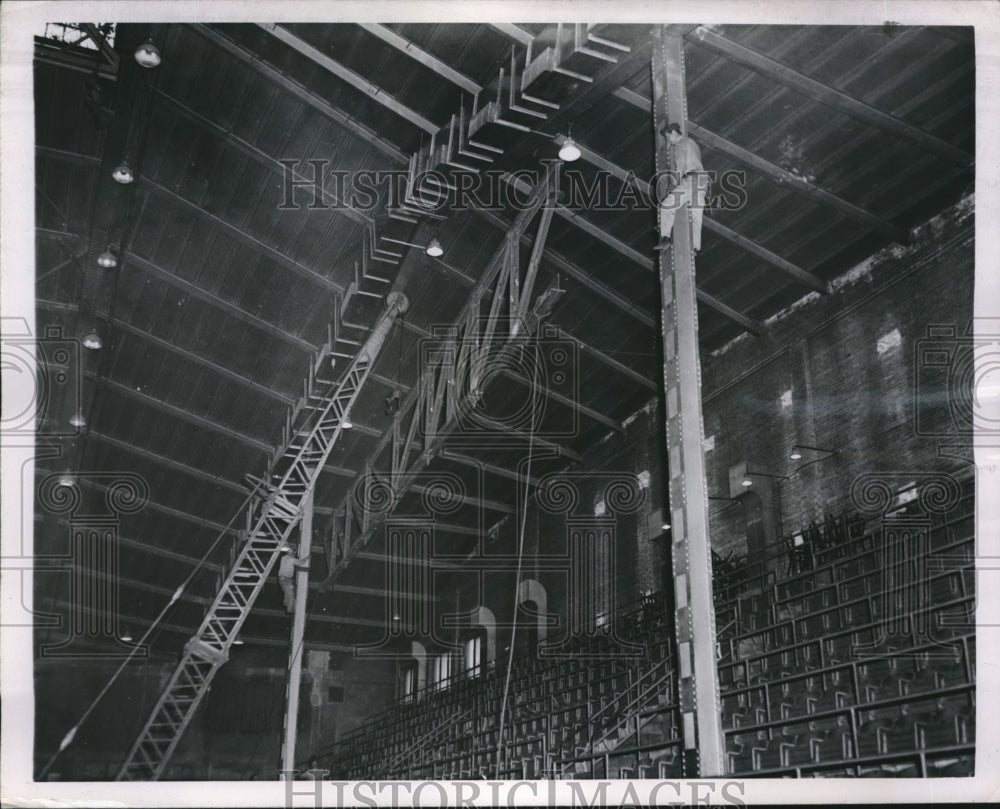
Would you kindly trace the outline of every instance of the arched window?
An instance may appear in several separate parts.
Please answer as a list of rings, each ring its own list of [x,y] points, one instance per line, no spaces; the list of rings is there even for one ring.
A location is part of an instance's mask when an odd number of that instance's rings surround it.
[[[404,667],[402,671],[401,686],[401,698],[405,701],[409,702],[415,699],[417,688],[418,670],[416,664],[409,664]]]
[[[433,665],[433,685],[436,691],[445,688],[449,684],[450,672],[451,656],[449,652],[443,652],[434,656]]]
[[[481,632],[476,632],[466,637],[463,646],[464,670],[466,677],[472,677],[477,676],[482,673],[482,642],[483,638]]]
[[[536,579],[523,579],[518,590],[518,627],[515,639],[516,651],[519,656],[536,657],[538,646],[545,643],[548,629],[547,594],[544,587]]]

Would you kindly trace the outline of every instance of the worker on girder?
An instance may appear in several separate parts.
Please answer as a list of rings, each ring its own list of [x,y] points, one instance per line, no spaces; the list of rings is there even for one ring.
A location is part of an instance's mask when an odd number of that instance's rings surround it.
[[[660,250],[664,249],[672,242],[672,232],[677,211],[687,204],[691,212],[692,232],[692,247],[696,253],[700,249],[703,217],[708,195],[707,180],[701,160],[700,147],[689,137],[682,134],[678,123],[669,123],[661,132],[673,145],[674,165],[677,182],[659,203],[660,231],[661,240],[656,247]]]
[[[278,569],[278,580],[284,596],[284,605],[287,613],[291,614],[294,610],[295,592],[295,577],[297,571],[307,569],[309,565],[309,558],[300,559],[296,557],[292,546],[286,544],[281,547],[281,556]]]

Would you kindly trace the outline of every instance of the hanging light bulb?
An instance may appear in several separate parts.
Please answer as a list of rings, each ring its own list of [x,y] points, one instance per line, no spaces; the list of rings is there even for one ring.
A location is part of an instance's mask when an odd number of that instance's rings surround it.
[[[671,526],[669,522],[663,522],[661,526],[661,530],[664,531],[670,530]]]
[[[753,481],[748,477],[744,477],[742,481],[741,480],[741,485],[744,487],[749,487],[753,485]]]
[[[81,428],[86,425],[86,421],[84,416],[82,412],[76,412],[69,420],[70,425],[77,428]]]
[[[793,449],[789,456],[790,460],[798,460],[802,458],[802,453],[797,449]]]
[[[114,268],[117,264],[117,260],[114,255],[110,250],[106,250],[97,257],[97,263],[102,267],[107,269]]]
[[[71,487],[75,485],[75,479],[71,472],[67,470],[62,473],[57,480],[57,484],[61,487]]]
[[[133,641],[133,637],[128,627],[126,627],[120,637],[120,640],[127,643]]]
[[[425,250],[426,254],[432,257],[439,257],[444,254],[443,248],[439,241],[435,238],[433,238]]]
[[[134,175],[131,168],[126,162],[122,162],[113,171],[112,176],[115,181],[123,185],[132,183],[134,179]]]
[[[344,429],[350,429],[354,427],[353,423],[350,418],[346,413],[342,421],[341,426]]]
[[[139,65],[145,68],[154,68],[160,65],[161,61],[161,54],[157,46],[153,43],[152,39],[148,39],[137,48],[134,54],[136,60]]]
[[[577,160],[581,157],[581,151],[571,138],[567,138],[562,144],[558,154],[559,158],[565,162],[573,162]]]
[[[233,645],[244,645],[244,643],[243,639],[239,636],[237,636],[233,641]]]
[[[85,347],[92,350],[99,350],[102,346],[102,342],[100,337],[95,331],[91,331],[83,337],[82,342]]]

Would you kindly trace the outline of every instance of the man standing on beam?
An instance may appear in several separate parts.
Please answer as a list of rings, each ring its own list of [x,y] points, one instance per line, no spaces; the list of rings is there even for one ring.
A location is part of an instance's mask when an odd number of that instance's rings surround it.
[[[695,252],[699,252],[701,245],[701,234],[704,210],[708,195],[707,183],[701,181],[704,173],[699,146],[689,137],[682,134],[680,126],[676,123],[671,123],[660,131],[669,140],[673,148],[674,168],[679,181],[664,197],[660,204],[660,233],[662,237],[656,248],[661,251],[671,244],[673,227],[677,211],[684,205],[689,205],[691,213],[692,231],[692,247]]]

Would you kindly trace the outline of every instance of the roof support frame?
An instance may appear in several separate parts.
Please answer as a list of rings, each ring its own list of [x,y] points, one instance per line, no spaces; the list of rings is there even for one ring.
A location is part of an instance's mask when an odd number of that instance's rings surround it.
[[[271,23],[263,24],[258,23],[257,27],[265,31],[286,45],[312,61],[346,83],[365,94],[374,101],[430,135],[437,133],[441,128],[418,113],[400,102],[384,90],[322,52],[283,26]]]
[[[814,79],[757,51],[707,28],[699,28],[693,35],[688,37],[690,41],[845,114],[861,122],[917,144],[921,148],[961,167],[968,167],[973,161],[973,156],[920,128],[820,81]]]
[[[898,243],[907,243],[910,237],[909,231],[877,215],[803,179],[698,124],[689,120],[686,124],[687,132],[702,144],[724,153],[773,181],[864,225],[874,231],[879,232]],[[647,112],[652,110],[650,98],[622,86],[611,94],[630,105]]]

